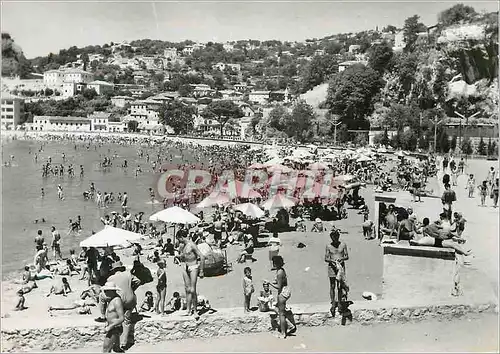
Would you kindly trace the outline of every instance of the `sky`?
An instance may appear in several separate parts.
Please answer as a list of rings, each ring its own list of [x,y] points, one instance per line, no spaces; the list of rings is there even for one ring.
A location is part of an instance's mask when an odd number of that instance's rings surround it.
[[[175,42],[188,39],[203,42],[211,41],[220,42],[243,39],[301,41],[310,38],[320,38],[337,33],[353,32],[384,27],[389,24],[402,27],[405,19],[417,13],[426,25],[435,25],[439,12],[454,5],[456,1],[422,2],[403,0],[395,2],[349,1],[338,2],[332,1],[214,1],[148,2],[144,1],[96,2],[62,1],[22,1],[2,0],[1,31],[9,33],[23,50],[27,58],[46,55],[74,45],[78,47],[139,39],[158,39]],[[478,11],[498,11],[498,1],[462,2],[473,7]]]

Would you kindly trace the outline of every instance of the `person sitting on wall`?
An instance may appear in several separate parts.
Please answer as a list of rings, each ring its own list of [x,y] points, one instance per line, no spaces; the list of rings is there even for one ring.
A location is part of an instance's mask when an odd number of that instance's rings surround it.
[[[452,248],[459,254],[468,256],[473,252],[470,250],[465,250],[458,244],[449,229],[443,228],[441,221],[447,216],[443,212],[440,216],[441,220],[430,224],[429,218],[424,218],[422,231],[423,237],[418,239],[410,240],[410,245],[427,246],[431,246],[443,248]]]

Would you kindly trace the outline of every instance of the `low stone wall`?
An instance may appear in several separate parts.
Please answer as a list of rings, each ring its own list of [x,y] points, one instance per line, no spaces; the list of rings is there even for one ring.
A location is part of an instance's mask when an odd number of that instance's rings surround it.
[[[153,343],[161,341],[183,339],[195,337],[201,338],[267,331],[271,330],[271,323],[269,314],[257,313],[243,316],[241,309],[224,310],[215,314],[202,316],[198,321],[177,316],[173,317],[150,318],[139,321],[135,327],[135,339],[137,343]],[[97,324],[87,317],[85,320],[86,324],[80,325],[78,320],[71,326],[45,324],[45,328],[16,329],[2,327],[2,352],[9,352],[49,350],[53,351],[82,348],[89,344],[99,343],[103,340],[102,324]],[[449,319],[460,317],[471,313],[498,312],[498,306],[493,303],[471,305],[455,304],[444,304],[429,306],[391,307],[375,301],[362,303],[364,308],[356,308],[352,305],[353,322],[368,324],[384,322],[398,322],[419,321],[432,318]],[[332,318],[328,311],[328,304],[322,304],[322,311],[318,305],[310,305],[302,310],[297,306],[291,306],[295,313],[296,322],[300,331],[300,326],[333,326],[340,325],[340,317]]]

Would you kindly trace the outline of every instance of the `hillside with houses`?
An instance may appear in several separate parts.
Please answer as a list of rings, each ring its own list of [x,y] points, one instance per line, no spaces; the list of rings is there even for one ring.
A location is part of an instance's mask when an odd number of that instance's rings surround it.
[[[74,46],[46,56],[26,60],[15,40],[15,33],[2,35],[2,90],[19,114],[11,119],[2,113],[2,125],[5,129],[104,131],[136,131],[153,134],[172,134],[233,137],[257,140],[289,139],[297,141],[326,141],[389,144],[411,150],[428,148],[436,141],[436,149],[470,148],[482,138],[491,140],[498,135],[498,13],[478,13],[470,6],[456,5],[436,16],[436,23],[423,24],[417,15],[408,18],[401,29],[391,25],[362,32],[330,35],[324,38],[293,42],[245,40],[222,43],[185,41],[178,43],[148,39],[114,42],[80,48]]]

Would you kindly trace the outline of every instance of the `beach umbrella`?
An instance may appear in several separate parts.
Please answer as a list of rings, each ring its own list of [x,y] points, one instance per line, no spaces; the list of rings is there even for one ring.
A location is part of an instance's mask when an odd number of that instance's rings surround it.
[[[195,206],[200,209],[217,205],[223,205],[228,204],[231,202],[231,198],[226,194],[221,192],[214,191],[216,192],[213,192],[199,203]]]
[[[332,179],[333,183],[335,183],[339,184],[348,182],[354,179],[354,176],[349,174],[345,174],[347,175],[343,175],[337,176]]]
[[[228,195],[232,198],[243,198],[247,199],[262,198],[261,194],[253,189],[246,183],[237,180],[235,181],[230,181],[228,182],[220,188],[220,192],[222,192]]]
[[[240,204],[235,206],[234,209],[240,211],[245,215],[250,217],[257,218],[264,216],[265,212],[256,205],[251,203],[243,203],[245,204]]]
[[[177,206],[174,206],[163,210],[152,215],[149,220],[152,221],[161,221],[169,223],[178,224],[192,224],[196,223],[200,221],[200,219],[190,212]]]
[[[247,168],[251,169],[255,169],[257,170],[259,169],[263,169],[267,167],[264,164],[260,163],[255,163],[251,165]]]
[[[295,198],[292,199],[281,194],[276,194],[276,195],[266,201],[262,204],[262,207],[266,210],[270,210],[276,208],[289,208],[294,207],[296,203]]]
[[[279,172],[277,171],[284,173],[289,173],[293,170],[292,169],[286,166],[278,164],[268,167],[268,172]]]
[[[316,183],[312,188],[304,192],[302,195],[303,198],[312,199],[317,198],[328,199],[337,198],[338,196],[338,191],[336,190],[330,185],[320,183]]]
[[[357,160],[357,162],[365,162],[373,160],[369,157],[364,155],[361,155]]]
[[[308,166],[308,169],[315,170],[324,170],[328,169],[328,166],[325,164],[320,162],[316,162]]]
[[[282,158],[276,157],[264,163],[265,168],[266,167],[269,167],[274,165],[281,164],[284,160]]]
[[[84,240],[80,242],[80,247],[108,247],[118,246],[127,247],[131,245],[131,243],[137,241],[141,239],[142,235],[129,231],[123,229],[117,228],[110,226],[105,226],[105,228]]]
[[[293,151],[292,155],[298,157],[305,157],[314,156],[310,151],[306,150],[297,150]]]

